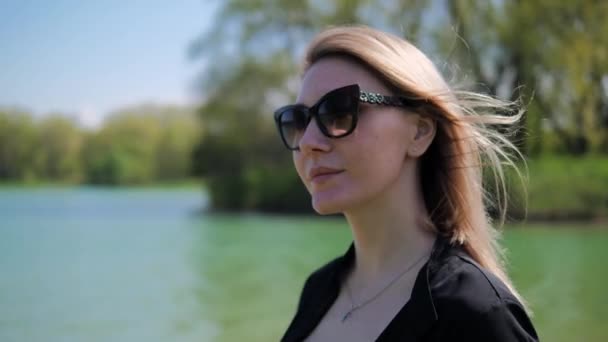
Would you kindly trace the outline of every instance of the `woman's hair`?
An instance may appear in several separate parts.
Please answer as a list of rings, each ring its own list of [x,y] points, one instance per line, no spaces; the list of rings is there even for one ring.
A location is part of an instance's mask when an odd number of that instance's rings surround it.
[[[305,58],[304,71],[320,59],[330,56],[340,56],[356,60],[380,78],[395,94],[419,99],[426,102],[418,112],[434,118],[437,124],[435,138],[420,160],[419,170],[424,198],[430,221],[425,224],[437,233],[450,239],[451,243],[460,243],[475,261],[501,279],[520,300],[524,302],[512,284],[505,270],[503,252],[497,241],[499,236],[490,219],[489,210],[494,209],[500,214],[500,227],[504,224],[507,206],[507,194],[502,163],[513,167],[519,175],[513,156],[522,157],[516,147],[496,127],[506,127],[515,124],[523,114],[514,103],[499,100],[487,95],[451,89],[429,58],[410,43],[399,37],[363,26],[333,27],[317,35],[308,48]],[[494,201],[483,183],[484,173],[489,171],[494,180],[489,186],[495,190]]]

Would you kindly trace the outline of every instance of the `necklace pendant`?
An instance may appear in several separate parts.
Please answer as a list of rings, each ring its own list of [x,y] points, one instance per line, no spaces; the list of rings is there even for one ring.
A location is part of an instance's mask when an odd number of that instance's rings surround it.
[[[352,310],[350,310],[343,316],[342,321],[343,324],[352,314]]]

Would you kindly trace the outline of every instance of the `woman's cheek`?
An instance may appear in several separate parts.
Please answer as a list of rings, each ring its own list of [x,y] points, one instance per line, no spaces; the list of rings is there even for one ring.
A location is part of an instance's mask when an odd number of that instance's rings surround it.
[[[310,193],[310,185],[307,183],[306,178],[306,171],[304,168],[304,164],[300,153],[296,151],[292,152],[292,157],[295,169],[301,181]]]

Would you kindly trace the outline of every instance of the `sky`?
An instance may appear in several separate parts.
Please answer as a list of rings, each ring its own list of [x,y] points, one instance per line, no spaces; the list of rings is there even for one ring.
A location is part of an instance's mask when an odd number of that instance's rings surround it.
[[[97,127],[106,115],[114,110],[144,103],[175,104],[194,104],[200,96],[194,84],[204,67],[204,61],[188,59],[187,51],[189,44],[202,33],[210,29],[216,13],[217,1],[203,0],[79,0],[0,0],[0,106],[21,108],[40,116],[59,112],[76,118],[82,126]]]

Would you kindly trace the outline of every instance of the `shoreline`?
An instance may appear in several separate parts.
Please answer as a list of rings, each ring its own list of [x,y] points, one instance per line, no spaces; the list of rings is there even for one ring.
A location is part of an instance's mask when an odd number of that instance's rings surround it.
[[[48,182],[0,182],[0,191],[63,190],[94,189],[112,191],[152,191],[156,190],[198,192],[206,192],[206,187],[204,181],[193,179],[174,182],[161,182],[145,184],[112,185]],[[589,213],[573,212],[569,213],[565,211],[557,209],[553,212],[534,213],[528,212],[526,216],[514,215],[507,219],[504,225],[508,229],[527,229],[531,226],[542,225],[554,225],[557,230],[562,226],[580,225],[582,230],[593,229],[608,229],[608,217]],[[198,210],[197,215],[251,215],[300,218],[304,217],[326,219],[338,219],[341,215],[333,215],[323,216],[316,214],[312,210],[308,213],[304,212],[274,212],[250,210],[235,211],[231,210],[220,210],[209,208]]]
[[[140,184],[99,184],[56,182],[0,182],[0,190],[13,189],[67,189],[88,188],[111,189],[135,189],[171,189],[200,190],[205,188],[205,185],[203,181],[192,179],[187,180],[166,182],[159,182]]]

